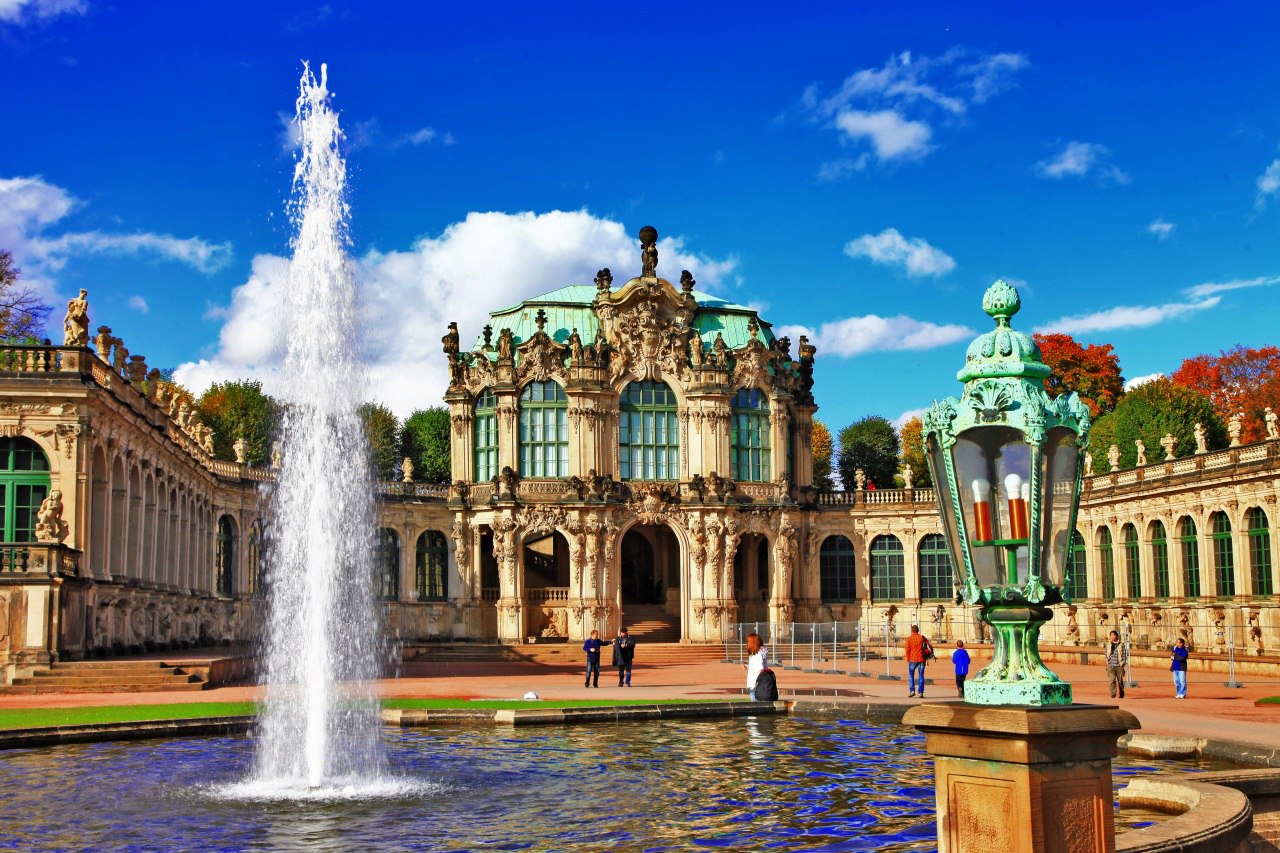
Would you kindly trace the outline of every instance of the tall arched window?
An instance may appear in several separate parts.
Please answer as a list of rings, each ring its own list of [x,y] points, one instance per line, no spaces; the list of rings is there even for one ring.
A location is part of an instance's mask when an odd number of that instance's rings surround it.
[[[1231,597],[1235,595],[1234,561],[1233,556],[1231,523],[1225,512],[1218,511],[1212,514],[1210,518],[1215,580],[1218,597]]]
[[[27,438],[18,437],[0,439],[0,504],[3,508],[3,542],[29,542],[34,540],[34,532],[39,508],[48,495],[50,487],[50,467],[47,457],[37,444]]]
[[[439,531],[429,530],[419,536],[416,548],[416,592],[419,601],[443,601],[447,599],[447,563],[448,549],[444,534]]]
[[[1266,513],[1259,507],[1252,507],[1246,513],[1253,596],[1271,596],[1273,591],[1272,566],[1270,548],[1269,523]]]
[[[1170,592],[1169,552],[1166,527],[1158,520],[1152,523],[1150,527],[1154,578],[1155,584],[1155,597],[1162,600],[1169,598]]]
[[[770,458],[770,425],[768,397],[757,389],[742,389],[732,398],[730,435],[731,463],[734,479],[742,481],[764,482],[771,479]]]
[[[1200,581],[1197,532],[1195,523],[1188,515],[1180,520],[1178,529],[1183,563],[1184,597],[1188,599],[1195,599],[1200,597]]]
[[[476,400],[474,415],[474,453],[475,471],[474,478],[476,482],[484,482],[492,480],[498,475],[498,445],[496,425],[496,416],[497,400],[491,389],[485,388]]]
[[[619,447],[620,478],[624,480],[676,480],[679,476],[679,436],[676,396],[666,384],[652,381],[631,382],[622,392],[620,402]]]
[[[1113,601],[1116,597],[1115,593],[1113,539],[1109,526],[1103,526],[1098,532],[1098,545],[1100,554],[1103,589],[1103,597],[1105,601]]]
[[[568,453],[567,398],[562,387],[553,380],[529,382],[520,394],[519,425],[519,472],[523,477],[544,478],[562,478],[568,476]]]
[[[873,601],[902,601],[905,596],[904,550],[899,539],[892,535],[881,535],[873,539],[870,550],[870,572],[871,594]]]
[[[265,585],[263,575],[265,566],[262,557],[264,534],[263,522],[258,518],[251,525],[251,530],[247,545],[247,575],[251,594],[260,595],[264,592]]]
[[[1068,568],[1070,572],[1070,584],[1069,595],[1072,601],[1082,601],[1088,598],[1087,562],[1086,557],[1087,551],[1084,538],[1079,531],[1075,529],[1072,533],[1071,543],[1068,555]]]
[[[922,600],[938,601],[952,599],[955,590],[954,575],[948,546],[944,536],[935,533],[924,536],[919,544],[919,587]]]
[[[218,596],[229,597],[233,594],[236,565],[237,538],[234,520],[228,515],[223,515],[218,519],[215,550],[215,591]]]
[[[1127,524],[1122,527],[1122,539],[1124,548],[1126,572],[1129,597],[1135,599],[1141,597],[1140,548],[1139,537],[1133,524]]]
[[[378,597],[387,600],[396,600],[399,596],[399,576],[400,548],[398,535],[394,530],[387,528],[380,528],[377,533],[374,557],[374,567]]]
[[[847,537],[840,535],[826,537],[821,546],[819,556],[820,580],[820,592],[823,603],[841,603],[854,602],[856,598],[856,563],[854,547]]]

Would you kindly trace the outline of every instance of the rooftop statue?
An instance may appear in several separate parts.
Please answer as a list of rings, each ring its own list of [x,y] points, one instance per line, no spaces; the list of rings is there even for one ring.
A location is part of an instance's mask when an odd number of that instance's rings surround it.
[[[656,245],[658,233],[653,226],[643,226],[638,234],[641,242],[642,267],[641,278],[656,278],[656,269],[658,261],[658,251]]]
[[[88,345],[89,339],[89,324],[87,294],[87,290],[80,289],[78,297],[69,300],[66,315],[64,321],[64,345],[71,347],[84,347]]]
[[[613,278],[609,268],[603,268],[596,273],[595,283],[598,294],[607,293],[611,287]]]
[[[449,322],[447,334],[442,338],[443,350],[450,361],[455,360],[458,356],[460,349],[459,335],[457,321]]]

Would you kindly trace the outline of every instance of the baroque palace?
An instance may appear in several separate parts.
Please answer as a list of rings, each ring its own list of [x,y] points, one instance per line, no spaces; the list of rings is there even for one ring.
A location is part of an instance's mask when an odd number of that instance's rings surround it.
[[[899,638],[916,621],[939,639],[977,636],[971,611],[954,603],[952,571],[931,488],[820,492],[811,485],[815,348],[802,336],[793,347],[751,309],[699,292],[687,271],[676,286],[657,275],[656,230],[641,231],[641,274],[616,288],[607,268],[589,285],[571,285],[495,312],[472,349],[463,351],[455,323],[444,338],[452,432],[452,485],[381,482],[376,564],[388,632],[402,642],[568,640],[654,618],[685,643],[715,643],[736,637],[738,623],[773,623],[784,636],[790,623],[866,623]],[[0,347],[0,487],[4,528],[0,554],[0,683],[57,659],[251,641],[260,626],[264,533],[260,493],[272,470],[213,458],[211,434],[104,325],[91,340],[84,292],[69,310],[65,345]],[[1280,493],[1280,439],[1086,476],[1072,557],[1081,568],[1073,599],[1044,630],[1047,644],[1091,645],[1119,627],[1140,647],[1156,648],[1181,635],[1202,650],[1273,655],[1280,646],[1280,614],[1275,595],[1280,551],[1270,531]],[[956,391],[943,376],[921,401]]]

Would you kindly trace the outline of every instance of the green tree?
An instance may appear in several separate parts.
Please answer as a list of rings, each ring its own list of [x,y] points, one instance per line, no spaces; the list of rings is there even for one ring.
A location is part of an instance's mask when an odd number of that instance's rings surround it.
[[[428,409],[415,411],[405,420],[401,432],[401,456],[410,458],[414,465],[413,477],[415,481],[433,483],[447,483],[451,481],[450,414],[444,407],[433,407]]]
[[[252,465],[261,466],[269,463],[271,443],[278,427],[279,409],[273,398],[263,392],[261,382],[245,380],[215,383],[201,395],[195,405],[201,420],[214,431],[214,456],[231,462],[235,460],[234,443],[242,436],[246,443],[246,461]],[[176,393],[180,386],[171,385],[169,394]]]
[[[38,344],[43,337],[47,320],[52,308],[42,301],[33,288],[20,284],[21,272],[14,264],[11,252],[7,250],[0,250],[0,339],[7,343]]]
[[[811,441],[812,461],[812,484],[814,488],[824,491],[834,491],[835,487],[832,476],[833,441],[829,428],[822,422],[815,419],[812,423]]]
[[[923,439],[922,418],[914,417],[904,423],[900,430],[901,457],[903,465],[911,465],[913,477],[913,486],[917,488],[927,488],[932,486],[931,476],[924,450]]]
[[[360,407],[359,412],[369,444],[377,476],[380,480],[387,481],[393,479],[395,466],[400,462],[400,428],[399,421],[391,410],[385,406],[375,403],[365,403]]]
[[[838,436],[840,450],[837,459],[838,472],[846,491],[855,489],[855,469],[863,469],[868,481],[879,487],[892,487],[898,469],[899,441],[897,433],[890,421],[880,416],[870,415],[842,429]]]
[[[1164,452],[1160,443],[1165,434],[1172,434],[1176,438],[1175,455],[1179,457],[1195,454],[1194,427],[1199,422],[1205,427],[1208,450],[1219,449],[1228,446],[1226,427],[1207,396],[1193,389],[1178,385],[1168,378],[1162,377],[1128,391],[1113,411],[1099,419],[1090,430],[1090,449],[1096,474],[1106,473],[1111,469],[1107,458],[1110,445],[1115,444],[1120,449],[1120,468],[1135,467],[1137,458],[1136,439],[1144,442],[1149,464],[1164,460]]]

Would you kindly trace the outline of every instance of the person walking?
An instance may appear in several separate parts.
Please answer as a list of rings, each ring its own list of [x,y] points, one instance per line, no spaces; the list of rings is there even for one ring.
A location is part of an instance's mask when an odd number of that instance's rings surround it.
[[[962,699],[965,694],[965,683],[970,665],[970,657],[968,652],[965,648],[963,640],[956,640],[956,649],[952,652],[951,659],[954,666],[956,683],[958,694]]]
[[[909,685],[909,697],[924,697],[925,647],[925,638],[921,634],[918,625],[911,625],[910,633],[905,642],[905,655],[908,663]]]
[[[618,686],[630,686],[631,677],[635,648],[635,641],[628,635],[628,631],[625,627],[620,629],[618,637],[613,641],[613,656],[612,665],[618,667]]]
[[[583,649],[586,654],[586,679],[583,687],[599,687],[598,682],[600,671],[600,656],[603,643],[600,639],[598,630],[592,630],[589,637],[583,644]]]
[[[1179,637],[1171,651],[1171,669],[1175,686],[1175,699],[1186,699],[1187,683],[1187,663],[1189,652],[1184,639]]]
[[[1109,639],[1104,649],[1105,656],[1104,660],[1107,671],[1111,698],[1124,699],[1124,677],[1125,667],[1128,661],[1128,650],[1121,641],[1119,631],[1113,630],[1109,632]]]
[[[746,650],[748,657],[747,661],[744,665],[746,669],[746,685],[751,701],[757,701],[756,690],[756,683],[761,672],[768,668],[767,658],[769,649],[763,644],[759,633],[752,632],[746,636]]]

